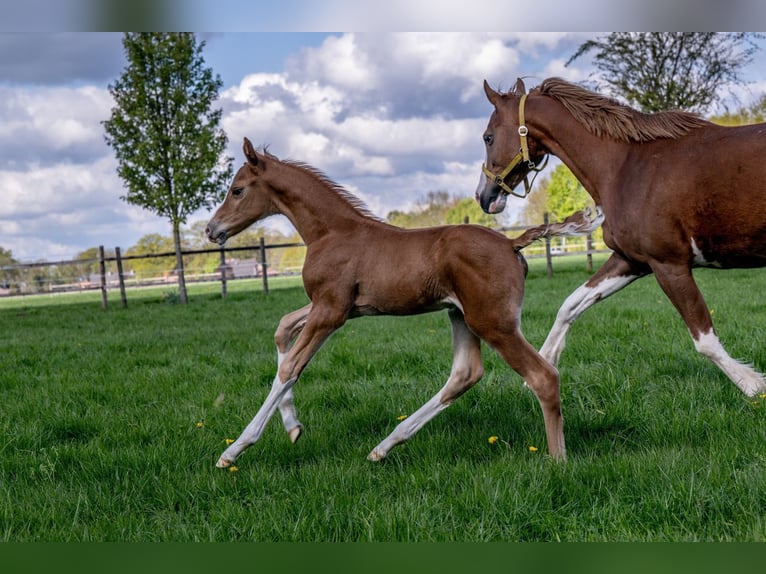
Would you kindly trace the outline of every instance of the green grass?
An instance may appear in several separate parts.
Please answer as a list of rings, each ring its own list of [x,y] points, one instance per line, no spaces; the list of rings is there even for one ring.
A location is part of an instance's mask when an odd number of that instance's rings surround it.
[[[302,440],[291,446],[278,420],[272,420],[260,442],[241,455],[236,473],[213,467],[228,438],[236,437],[263,401],[275,372],[274,330],[281,315],[307,302],[301,288],[287,287],[264,294],[254,285],[233,283],[224,302],[216,286],[193,286],[188,306],[175,305],[165,290],[130,292],[127,310],[110,291],[110,309],[102,311],[98,293],[79,301],[65,296],[0,300],[0,539],[9,541],[415,541],[766,540],[766,400],[745,398],[714,366],[696,354],[683,324],[652,278],[647,277],[589,311],[574,325],[560,365],[568,461],[560,465],[545,455],[544,429],[539,407],[520,379],[487,348],[485,379],[380,464],[367,462],[366,455],[397,423],[397,417],[412,412],[440,388],[450,371],[451,350],[448,320],[444,313],[402,318],[364,318],[351,321],[325,344],[296,386],[297,411],[306,428]],[[764,303],[765,274],[757,271],[697,272],[722,340],[730,353],[766,370]],[[523,316],[524,334],[539,349],[563,299],[588,276],[580,262],[556,262],[556,277],[548,279],[540,262],[531,262]]]

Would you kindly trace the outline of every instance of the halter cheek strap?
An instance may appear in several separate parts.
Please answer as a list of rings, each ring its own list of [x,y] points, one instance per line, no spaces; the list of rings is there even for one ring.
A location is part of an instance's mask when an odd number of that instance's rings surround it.
[[[530,193],[532,184],[538,173],[544,169],[547,164],[548,156],[546,155],[544,161],[539,166],[530,160],[527,137],[528,135],[528,129],[525,123],[524,107],[526,102],[527,94],[523,94],[520,99],[519,106],[519,123],[518,132],[520,139],[520,150],[502,172],[496,175],[489,171],[486,165],[482,165],[482,171],[486,176],[507,193],[523,199]],[[506,184],[504,180],[516,167],[521,161],[525,161],[529,170],[536,172],[530,183],[526,174],[524,177],[525,194],[516,193],[511,187]]]

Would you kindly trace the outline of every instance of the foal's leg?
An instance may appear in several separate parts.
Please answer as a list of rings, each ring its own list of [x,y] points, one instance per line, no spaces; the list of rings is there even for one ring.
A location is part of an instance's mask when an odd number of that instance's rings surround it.
[[[714,330],[711,317],[702,295],[692,276],[691,269],[686,266],[664,264],[653,264],[652,267],[659,284],[683,318],[692,337],[696,350],[708,358],[726,374],[742,392],[749,397],[766,391],[766,381],[762,375],[750,367],[734,359],[725,351]]]
[[[258,441],[267,423],[274,414],[285,395],[293,386],[305,367],[327,338],[345,322],[346,317],[333,309],[322,309],[314,306],[310,312],[305,325],[294,345],[287,353],[282,361],[267,397],[255,416],[237,439],[221,455],[216,466],[223,468],[230,466],[245,449]]]
[[[576,319],[588,308],[623,288],[635,280],[649,273],[648,269],[639,268],[615,253],[609,258],[589,280],[573,292],[565,301],[559,310],[555,321],[540,351],[541,355],[555,366],[558,362],[565,345],[567,332]]]
[[[516,372],[521,375],[528,386],[535,394],[543,413],[549,453],[556,458],[565,459],[566,455],[560,399],[560,383],[558,371],[529,344],[517,326],[511,333],[502,326],[494,332],[478,333],[482,338],[487,341]]]
[[[390,435],[374,448],[368,456],[369,460],[375,461],[382,460],[394,446],[408,440],[430,420],[447,407],[458,397],[465,392],[479,380],[483,374],[483,368],[481,356],[480,339],[470,331],[466,325],[461,312],[453,308],[449,313],[452,329],[454,358],[450,376],[443,388],[419,409],[399,424]]]
[[[275,333],[275,341],[277,352],[278,370],[281,365],[293,341],[303,329],[312,306],[310,302],[309,304],[284,316],[281,320]],[[301,436],[303,427],[297,417],[294,404],[293,390],[291,386],[285,393],[278,406],[284,427],[292,443],[296,442]]]

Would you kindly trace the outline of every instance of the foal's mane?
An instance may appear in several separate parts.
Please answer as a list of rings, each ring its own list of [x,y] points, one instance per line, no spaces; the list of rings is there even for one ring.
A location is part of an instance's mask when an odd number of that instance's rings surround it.
[[[280,160],[271,154],[268,154],[273,158],[283,164],[300,170],[306,173],[318,181],[323,186],[335,193],[353,208],[357,212],[364,217],[378,221],[382,221],[378,216],[374,215],[363,201],[340,185],[332,180],[322,171],[304,162],[288,159]]]
[[[533,91],[557,99],[571,114],[574,118],[596,136],[607,136],[620,141],[631,142],[643,142],[665,138],[675,139],[687,134],[690,130],[710,124],[697,115],[689,112],[679,111],[667,111],[650,114],[638,111],[615,100],[593,92],[559,78],[547,78]]]

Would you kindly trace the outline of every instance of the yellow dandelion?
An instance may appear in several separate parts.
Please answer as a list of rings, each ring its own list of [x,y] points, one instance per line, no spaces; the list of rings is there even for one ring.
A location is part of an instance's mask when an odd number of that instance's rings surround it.
[[[198,421],[196,424],[196,428],[203,428],[204,426],[204,421]]]
[[[225,443],[227,446],[232,444],[234,441],[234,439],[228,438],[226,438],[225,441]]]
[[[233,465],[228,467],[229,472],[234,473],[235,473],[238,471],[238,467]]]
[[[537,452],[538,450],[539,449],[535,446],[529,446],[529,451],[532,452]]]
[[[488,442],[489,444],[493,444],[498,441],[498,437],[493,435],[488,438]]]
[[[761,395],[760,393],[759,398],[763,399],[766,399],[766,393],[762,394]]]
[[[400,415],[397,419],[398,421],[402,421],[406,419],[410,415]]]

